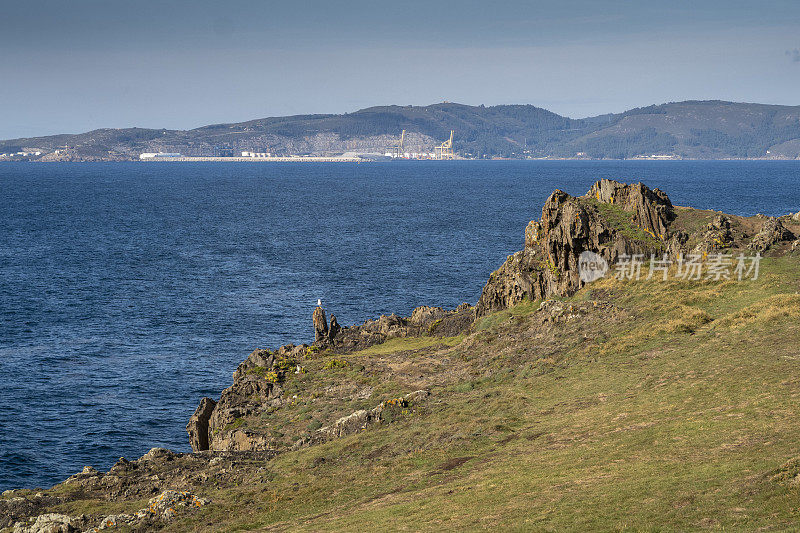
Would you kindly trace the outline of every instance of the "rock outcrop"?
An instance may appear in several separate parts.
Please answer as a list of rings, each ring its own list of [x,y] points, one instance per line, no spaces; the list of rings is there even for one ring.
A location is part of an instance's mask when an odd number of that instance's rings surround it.
[[[401,397],[388,400],[383,402],[371,409],[357,411],[340,418],[330,425],[318,429],[312,437],[298,442],[296,447],[312,443],[322,442],[335,438],[343,437],[366,429],[371,426],[388,422],[388,413],[395,415],[400,411],[413,409],[417,404],[425,400],[430,396],[430,392],[426,390],[418,390]]]
[[[336,338],[338,334],[341,330],[341,327],[338,323],[336,316],[332,313],[328,333],[328,338],[331,342]]]
[[[189,420],[186,429],[190,437],[190,442],[191,446],[194,451],[200,451],[209,449],[210,434],[209,425],[210,418],[213,411],[216,406],[216,402],[212,398],[204,397]]]
[[[333,314],[328,334],[315,342],[316,346],[326,349],[332,349],[339,353],[347,353],[363,349],[376,344],[380,344],[390,339],[399,337],[434,336],[454,336],[469,329],[474,319],[474,308],[467,303],[463,303],[453,310],[446,310],[440,307],[432,307],[422,306],[415,309],[410,317],[402,317],[395,315],[382,315],[377,319],[370,319],[359,325],[347,327],[334,326]]]
[[[77,533],[82,531],[79,520],[63,514],[55,513],[47,513],[34,518],[29,524],[20,523],[14,524],[13,533]]]
[[[238,427],[243,417],[255,415],[271,408],[278,407],[284,403],[282,383],[287,372],[295,372],[299,358],[309,347],[305,345],[299,346],[287,345],[275,351],[265,350],[254,350],[235,372],[233,384],[222,392],[208,419],[208,448],[195,448],[195,443],[200,444],[199,440],[191,439],[194,452],[204,449],[219,451],[265,449],[269,448],[268,439],[262,439],[250,433],[248,429]]]
[[[768,218],[764,223],[761,229],[753,238],[747,248],[760,252],[764,252],[776,244],[785,241],[789,241],[794,239],[793,233],[784,227],[780,220],[773,218]]]
[[[280,407],[292,398],[285,398],[283,386],[289,373],[299,374],[305,371],[302,366],[302,360],[327,349],[341,355],[379,344],[396,337],[435,336],[441,337],[458,335],[470,328],[475,316],[473,307],[463,303],[453,311],[437,307],[417,307],[408,318],[394,315],[385,315],[356,326],[342,328],[332,313],[329,326],[322,307],[315,308],[312,316],[316,339],[314,345],[286,345],[274,350],[256,349],[241,363],[233,374],[233,384],[222,392],[218,401],[203,397],[186,427],[193,451],[244,451],[273,449],[275,442],[265,433],[242,427],[244,420]]]
[[[61,503],[61,499],[48,494],[38,493],[33,495],[19,496],[13,496],[9,498],[0,499],[0,530],[13,526],[15,523],[23,521],[29,517],[38,515],[41,510],[47,507]],[[34,525],[30,523],[24,527],[30,527]]]
[[[612,180],[604,179],[595,183],[587,193],[588,197],[593,198],[602,203],[615,205],[627,212],[632,213],[631,220],[635,225],[655,237],[664,238],[669,224],[674,218],[673,206],[666,193],[657,188],[652,190],[642,183],[632,184],[625,184]]]
[[[697,237],[697,244],[691,249],[695,253],[707,253],[716,252],[730,247],[734,239],[731,227],[731,222],[729,218],[723,214],[719,214],[712,221],[707,224],[704,232]]]
[[[329,330],[324,309],[320,306],[315,308],[313,315],[313,323],[315,334],[315,342],[319,342],[325,340],[328,336]]]
[[[185,509],[199,508],[209,504],[209,500],[199,498],[187,491],[166,490],[148,501],[148,506],[133,512],[108,515],[95,522],[97,525],[93,527],[85,527],[92,521],[84,515],[77,517],[56,513],[48,513],[33,517],[26,522],[16,522],[13,529],[13,533],[97,533],[103,530],[124,526],[132,527],[140,530],[161,529],[154,526],[157,521],[168,521],[172,520]]]
[[[652,190],[641,184],[627,185],[609,180],[601,180],[593,185],[584,197],[574,197],[557,189],[545,202],[540,220],[530,222],[525,231],[525,248],[509,256],[504,264],[491,275],[481,294],[476,310],[478,316],[509,307],[525,299],[542,299],[555,295],[570,295],[584,284],[579,277],[578,264],[581,253],[585,251],[595,252],[610,264],[622,254],[661,252],[668,249],[668,228],[675,216],[672,204],[666,194],[657,189]]]

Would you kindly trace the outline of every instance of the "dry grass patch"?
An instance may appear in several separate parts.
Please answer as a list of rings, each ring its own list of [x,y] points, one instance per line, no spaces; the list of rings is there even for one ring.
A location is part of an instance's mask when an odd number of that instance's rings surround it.
[[[721,327],[740,328],[751,325],[762,324],[767,324],[773,321],[791,318],[800,318],[800,294],[777,294],[764,299],[742,309],[721,318],[717,325]]]

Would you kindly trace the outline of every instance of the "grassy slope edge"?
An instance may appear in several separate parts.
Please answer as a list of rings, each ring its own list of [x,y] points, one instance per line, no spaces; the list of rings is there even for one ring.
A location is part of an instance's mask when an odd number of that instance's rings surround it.
[[[531,304],[493,316],[480,330],[446,352],[471,367],[472,380],[434,387],[431,401],[416,415],[387,426],[280,456],[263,467],[270,473],[264,482],[202,491],[216,503],[166,530],[193,529],[362,530],[511,528],[549,530],[599,530],[788,529],[800,527],[800,490],[770,479],[780,465],[800,453],[798,407],[800,396],[800,260],[790,257],[765,259],[758,281],[680,282],[601,280],[564,303],[601,302],[596,315],[561,315],[559,327],[542,331],[542,310]]]
[[[222,477],[209,465],[207,482],[191,487],[192,492],[212,500],[212,504],[165,525],[164,531],[333,530],[341,531],[474,529],[667,531],[704,528],[734,530],[792,530],[800,527],[800,485],[792,472],[775,477],[781,465],[800,454],[798,408],[800,397],[800,256],[764,258],[758,281],[640,281],[599,280],[569,299],[527,303],[483,318],[470,336],[444,339],[398,339],[355,355],[316,354],[304,363],[308,372],[296,377],[297,405],[279,415],[292,423],[307,424],[322,411],[327,421],[351,410],[427,385],[433,393],[427,402],[399,415],[392,423],[322,444],[284,453],[270,461],[238,461],[235,479]],[[135,509],[141,502],[101,501],[77,495],[47,512],[100,514]],[[352,391],[370,389],[370,397],[352,400]],[[64,495],[73,489],[63,484],[47,492]],[[339,386],[346,401],[329,399]]]

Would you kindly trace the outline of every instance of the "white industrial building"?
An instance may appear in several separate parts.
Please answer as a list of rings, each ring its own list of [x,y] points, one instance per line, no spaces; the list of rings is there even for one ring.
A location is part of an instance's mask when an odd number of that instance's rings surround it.
[[[140,160],[154,159],[165,158],[178,158],[182,157],[180,153],[164,153],[158,152],[160,153],[144,153],[140,154]]]

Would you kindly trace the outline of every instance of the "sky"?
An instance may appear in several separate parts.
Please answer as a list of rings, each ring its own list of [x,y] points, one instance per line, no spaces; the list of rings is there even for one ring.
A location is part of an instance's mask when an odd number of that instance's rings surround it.
[[[40,0],[36,2],[0,0],[0,139],[81,132],[104,127],[139,127],[181,129],[280,115],[347,112],[375,105],[424,105],[444,101],[475,105],[532,104],[576,119],[674,100],[707,99],[800,105],[800,1],[796,0],[616,0],[417,2],[295,0],[288,2],[244,0]]]

